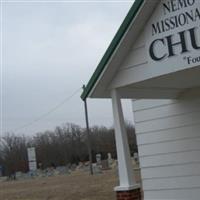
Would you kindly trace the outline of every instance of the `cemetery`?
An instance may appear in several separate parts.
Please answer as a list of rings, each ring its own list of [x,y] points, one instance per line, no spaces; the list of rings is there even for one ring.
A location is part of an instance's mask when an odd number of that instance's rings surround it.
[[[97,163],[93,163],[93,170],[94,174],[91,176],[88,162],[84,163],[80,163],[78,166],[74,165],[70,166],[59,166],[55,168],[50,168],[43,170],[36,169],[35,171],[31,171],[28,173],[16,172],[16,180],[8,180],[7,177],[0,177],[0,196],[5,200],[46,200],[50,199],[55,200],[62,200],[67,199],[74,200],[78,200],[82,199],[87,200],[106,200],[108,199],[113,200],[116,198],[112,187],[117,184],[117,161],[112,159],[110,153],[107,160],[100,160],[100,154],[97,154]],[[137,175],[136,177],[139,183],[140,179],[140,173],[137,158],[133,158],[132,163],[133,161],[134,170]]]
[[[77,171],[72,173],[69,175],[54,176],[54,177],[39,178],[31,180],[24,180],[7,182],[0,182],[0,196],[5,200],[50,200],[48,199],[55,200],[63,200],[67,199],[74,200],[78,200],[82,199],[87,200],[108,200],[106,199],[114,200],[116,198],[112,188],[117,184],[117,180],[116,171],[111,170],[107,170],[101,174],[92,176],[87,172],[81,172]]]

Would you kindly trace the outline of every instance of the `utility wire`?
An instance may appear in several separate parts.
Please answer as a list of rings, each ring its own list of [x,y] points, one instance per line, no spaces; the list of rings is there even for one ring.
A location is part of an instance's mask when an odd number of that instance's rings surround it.
[[[45,118],[49,115],[54,112],[59,108],[62,106],[73,97],[83,88],[80,88],[78,89],[73,93],[58,104],[47,112],[43,114],[34,120],[15,129],[14,130],[13,132],[16,132],[23,129],[33,125],[33,124],[38,122]]]

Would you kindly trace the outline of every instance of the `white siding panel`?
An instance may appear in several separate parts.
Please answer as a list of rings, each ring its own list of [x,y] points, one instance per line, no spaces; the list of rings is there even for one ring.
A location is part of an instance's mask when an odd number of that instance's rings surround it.
[[[197,112],[190,113],[185,115],[185,114],[179,116],[175,116],[164,118],[160,118],[158,119],[145,122],[140,122],[136,123],[136,130],[137,134],[156,131],[167,129],[178,128],[176,127],[186,126],[191,124],[195,124],[200,123],[200,113],[199,111]],[[136,116],[136,120],[137,122],[137,118]],[[199,109],[198,107],[197,110]]]
[[[135,100],[137,101],[133,101],[133,106],[134,112],[138,111],[142,111],[143,110],[157,107],[166,105],[176,103],[176,101],[174,100]]]
[[[161,143],[169,141],[182,140],[188,139],[191,138],[196,138],[200,137],[200,124],[195,124],[197,125],[186,126],[172,129],[168,130],[170,129],[164,130],[166,129],[156,132],[150,132],[143,134],[138,134],[137,139],[137,143],[139,146],[145,144]]]
[[[142,64],[138,67],[130,68],[122,70],[121,70],[117,73],[115,77],[112,81],[110,85],[110,88],[114,88],[126,86],[133,83],[133,80],[137,81],[141,81],[141,75],[144,79],[143,80],[146,78],[143,72],[146,69],[148,69],[148,65],[146,64]],[[137,69],[136,71],[134,70]]]
[[[140,166],[143,167],[152,167],[159,166],[174,165],[178,165],[186,163],[200,163],[200,158],[199,153],[200,155],[200,150],[198,151],[190,151],[177,153],[161,155],[152,156],[144,157],[140,157]],[[178,157],[179,159],[176,158]],[[200,175],[200,170],[199,173]]]
[[[179,165],[168,166],[164,166],[160,167],[161,166],[155,167],[143,167],[141,168],[142,178],[144,179],[161,178],[173,177],[186,176],[191,176],[200,175],[200,162],[198,163],[190,163]]]
[[[159,190],[176,189],[193,188],[200,188],[200,176],[189,176],[187,177],[174,177],[170,178],[156,179],[143,180],[143,186],[145,189],[143,190]]]
[[[133,106],[136,130],[140,163],[142,180],[145,200],[150,199],[187,199],[198,200],[200,195],[200,100],[198,96],[196,99],[178,100],[143,100],[133,101]]]
[[[143,64],[141,63],[146,63],[147,61],[147,55],[145,58],[144,55],[146,55],[145,42],[145,36],[144,31],[133,45],[129,53],[121,66],[120,70],[126,69],[128,67],[133,67],[135,66]]]
[[[139,47],[130,52],[125,61],[120,69],[121,70],[134,67],[136,66],[140,66],[139,65],[147,63],[147,59],[144,59],[144,55],[146,51],[145,48],[145,46],[140,46],[142,47]]]
[[[183,103],[181,104],[172,104],[160,106],[143,110],[139,110],[138,114],[136,110],[137,116],[136,122],[148,121],[149,120],[155,119],[172,116],[175,115],[179,115],[188,113],[198,111],[200,111],[200,106],[199,108],[200,100],[194,100],[191,104],[191,101],[183,101]]]
[[[169,190],[158,190],[144,191],[144,199],[147,200],[199,200],[200,189],[198,188],[194,188],[190,189],[186,189],[180,190],[175,189]]]
[[[200,150],[200,138],[194,139],[196,138],[194,138],[190,139],[177,141],[173,141],[169,142],[152,144],[148,145],[144,145],[138,146],[138,149],[140,153],[140,156],[145,156],[152,155],[163,154],[179,152],[185,151],[184,152],[188,151],[199,150]]]
[[[146,38],[145,33],[144,31],[143,31],[138,38],[134,43],[131,49],[134,50],[140,47],[145,45],[146,40],[145,36]]]

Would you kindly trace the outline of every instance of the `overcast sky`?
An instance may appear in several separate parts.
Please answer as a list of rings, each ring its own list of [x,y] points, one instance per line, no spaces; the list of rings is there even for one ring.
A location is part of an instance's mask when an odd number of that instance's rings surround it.
[[[41,131],[54,129],[55,126],[60,125],[66,122],[71,122],[85,127],[83,103],[80,99],[81,90],[68,102],[45,118],[23,129],[18,128],[33,121],[48,111],[70,95],[88,81],[108,46],[131,6],[133,2],[116,2],[66,3],[59,3],[55,1],[48,3],[37,3],[32,0],[25,3],[12,1],[12,3],[7,0],[3,5],[3,106],[3,132],[18,130],[18,133],[32,134]],[[109,100],[89,100],[88,103],[90,124],[109,126],[113,124],[112,108]],[[124,103],[125,117],[131,121],[133,119],[131,110],[130,101]]]

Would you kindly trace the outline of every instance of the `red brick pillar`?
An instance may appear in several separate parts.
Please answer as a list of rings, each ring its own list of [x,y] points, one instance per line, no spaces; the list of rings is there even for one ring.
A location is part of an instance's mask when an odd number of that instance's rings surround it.
[[[137,189],[135,189],[127,191],[119,191],[115,192],[117,193],[117,200],[141,200],[141,192],[139,188]]]

